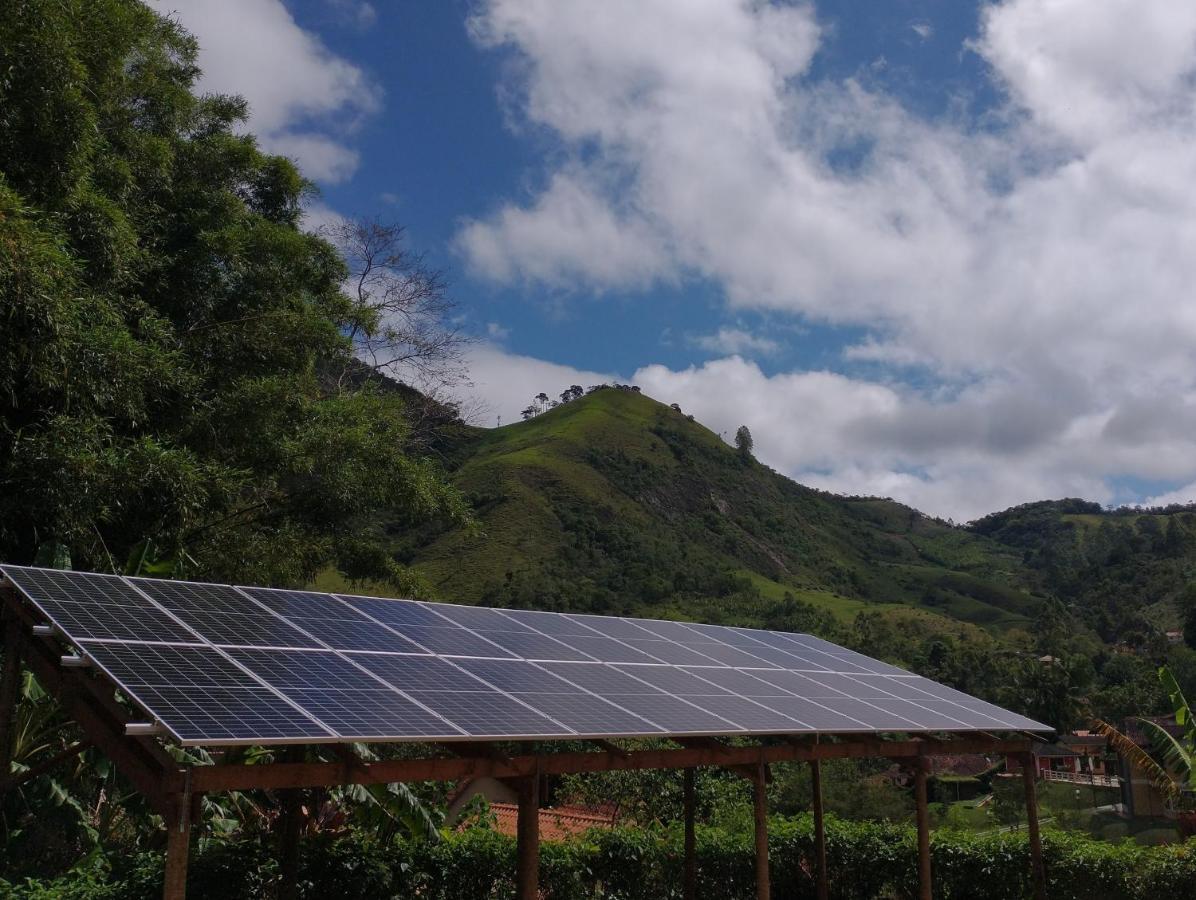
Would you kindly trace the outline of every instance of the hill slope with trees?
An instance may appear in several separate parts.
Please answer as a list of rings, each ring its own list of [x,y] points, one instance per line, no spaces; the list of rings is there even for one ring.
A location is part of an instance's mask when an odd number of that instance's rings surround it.
[[[786,614],[786,598],[808,603],[844,622],[867,609],[897,606],[930,610],[966,622],[1003,629],[1026,625],[1042,605],[1034,572],[1023,565],[1021,551],[928,517],[898,503],[872,498],[845,498],[804,487],[757,462],[741,440],[737,449],[680,411],[629,389],[603,388],[505,428],[474,432],[455,450],[458,462],[451,479],[474,507],[480,528],[475,534],[458,528],[406,532],[396,542],[395,550],[441,597],[499,605],[693,617],[777,624]]]

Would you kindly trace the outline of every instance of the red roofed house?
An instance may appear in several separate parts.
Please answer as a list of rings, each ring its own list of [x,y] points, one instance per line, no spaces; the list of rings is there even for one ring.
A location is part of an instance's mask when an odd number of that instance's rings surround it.
[[[502,834],[514,836],[517,831],[518,800],[516,792],[512,787],[499,779],[485,777],[462,781],[449,797],[445,823],[451,826],[458,823],[469,801],[480,795],[488,801],[491,813],[496,817],[495,829]],[[562,806],[542,808],[539,815],[539,828],[541,841],[561,841],[581,834],[593,828],[611,829],[616,824],[618,807],[611,805],[599,807],[579,806]]]

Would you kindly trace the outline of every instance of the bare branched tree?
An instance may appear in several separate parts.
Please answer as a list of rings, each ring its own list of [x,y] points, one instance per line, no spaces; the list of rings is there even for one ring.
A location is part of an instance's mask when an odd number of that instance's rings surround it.
[[[425,265],[424,257],[406,247],[404,227],[375,218],[354,219],[345,219],[323,226],[320,233],[339,248],[351,272],[346,288],[352,302],[350,314],[343,326],[356,348],[358,357],[377,371],[416,386],[427,393],[438,394],[465,379],[464,351],[472,339],[456,326],[457,305],[448,292],[442,273]]]

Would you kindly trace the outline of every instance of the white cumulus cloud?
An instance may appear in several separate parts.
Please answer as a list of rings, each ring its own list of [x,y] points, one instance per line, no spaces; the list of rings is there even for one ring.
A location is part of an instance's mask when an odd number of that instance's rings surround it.
[[[690,408],[716,403],[709,372],[739,379],[738,407],[760,410],[760,452],[787,471],[849,490],[880,490],[958,518],[1016,501],[1072,492],[1107,500],[1120,476],[1196,482],[1196,446],[1186,411],[1196,399],[1196,153],[1196,4],[1159,0],[1004,0],[983,4],[979,31],[968,44],[1006,99],[982,121],[924,118],[863,79],[813,79],[809,68],[826,27],[812,5],[733,0],[481,0],[471,26],[478,41],[515,59],[504,87],[515,121],[556,137],[559,146],[545,157],[544,188],[469,221],[459,242],[476,271],[500,281],[628,290],[662,280],[706,279],[721,286],[730,306],[864,330],[844,361],[881,368],[875,382],[822,371],[764,376],[732,358],[681,372],[650,367],[639,374]],[[791,434],[780,418],[801,422]],[[787,436],[771,446],[768,431]]]
[[[200,43],[201,91],[242,95],[250,107],[249,129],[257,135],[264,150],[293,158],[309,178],[330,183],[343,181],[354,173],[360,159],[349,138],[361,119],[379,108],[380,90],[358,65],[331,52],[316,35],[300,27],[281,0],[156,0],[159,11],[177,18]]]

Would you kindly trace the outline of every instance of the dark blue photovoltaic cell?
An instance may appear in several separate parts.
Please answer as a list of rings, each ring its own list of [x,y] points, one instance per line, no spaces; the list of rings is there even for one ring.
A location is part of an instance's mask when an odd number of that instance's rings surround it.
[[[735,723],[745,730],[782,733],[800,731],[803,726],[798,722],[765,705],[769,701],[765,700],[754,701],[723,694],[718,696],[688,697],[684,698],[699,706],[705,711]]]
[[[637,620],[633,623],[655,636],[682,643],[698,642],[709,639],[685,623],[663,620]]]
[[[641,650],[611,638],[595,635],[591,636],[571,636],[561,639],[564,643],[596,660],[612,663],[639,663],[652,664],[660,661]]]
[[[953,715],[947,710],[930,708],[926,706],[897,699],[872,699],[868,702],[887,712],[894,713],[922,728],[935,729],[947,729],[968,727],[968,723],[958,715]],[[955,713],[963,713],[957,707]]]
[[[386,682],[404,691],[424,690],[473,691],[485,690],[487,685],[452,663],[438,657],[426,656],[367,654],[350,655],[352,660]],[[525,663],[513,663],[519,665],[528,665]],[[472,660],[462,660],[467,663]]]
[[[666,693],[682,695],[687,694],[724,694],[728,693],[714,684],[709,683],[682,669],[670,666],[619,666],[619,670],[628,675],[641,680]]]
[[[5,566],[2,570],[18,591],[142,708],[185,744],[246,744],[285,741],[524,739],[666,735],[1049,730],[1043,725],[953,689],[809,635],[656,620],[499,610],[472,606],[109,576]]]
[[[523,610],[502,610],[505,616],[525,627],[555,637],[583,636],[596,637],[599,633],[570,616],[560,614]]]
[[[206,646],[185,646],[162,644],[134,644],[98,642],[83,642],[84,652],[102,668],[119,676],[121,683],[130,688],[145,686],[189,686],[200,690],[210,688],[262,688],[261,682],[252,675],[237,666],[217,650]]]
[[[389,626],[428,651],[439,655],[492,658],[511,658],[515,655],[510,653],[493,643],[460,627],[428,627],[396,624]]]
[[[572,621],[577,624],[584,625],[600,634],[618,639],[641,639],[657,637],[633,621],[615,617],[589,615],[585,614],[563,614],[564,618]]]
[[[888,664],[881,661],[872,659],[861,654],[846,651],[827,654],[831,659],[837,661],[831,665],[838,671],[851,671],[841,666],[848,664],[855,666],[867,673],[900,676],[908,676],[912,674],[906,670]]]
[[[229,586],[140,579],[129,580],[210,642],[220,645],[253,646],[306,647],[320,646],[316,640],[293,627],[277,616],[263,609],[250,598]]]
[[[660,689],[610,666],[598,663],[584,664],[546,663],[536,665],[590,692],[604,696],[616,694],[658,694],[663,693]],[[634,673],[639,667],[629,666],[627,671]]]
[[[213,745],[223,743],[254,744],[275,741],[327,742],[334,733],[313,722],[311,718],[264,689],[207,689],[201,692],[172,686],[152,686],[139,689],[135,699],[185,745]]]
[[[542,660],[567,661],[571,660],[582,661],[592,659],[588,655],[548,636],[527,632],[493,631],[478,631],[479,635],[496,644],[514,655],[525,659]]]
[[[802,673],[783,670],[753,670],[752,676],[797,696],[815,699],[824,698],[840,698],[848,695],[823,683],[822,677],[828,673],[820,673],[810,672]]]
[[[460,735],[460,731],[397,692],[338,653],[328,651],[230,649],[228,654],[267,683],[340,735],[362,739],[377,738],[395,734],[450,737]]]
[[[348,603],[354,608],[388,625],[408,625],[442,627],[452,624],[425,604],[413,601],[383,599],[341,594],[336,596]]]
[[[338,650],[401,653],[427,653],[412,642],[364,615],[344,602],[330,595],[309,592],[246,588],[245,592],[275,613],[318,638],[321,643]]]
[[[371,674],[357,667],[346,657],[331,651],[252,649],[228,648],[228,655],[270,685],[281,690],[297,687],[301,688],[316,687],[346,691],[386,689]]]
[[[793,696],[788,692],[775,685],[760,679],[747,671],[728,668],[701,668],[686,671],[725,690],[744,697]]]
[[[577,688],[558,678],[536,664],[524,661],[485,660],[459,659],[456,663],[462,668],[502,691],[512,692],[578,693]]]
[[[416,691],[411,694],[420,702],[448,718],[471,735],[482,737],[570,737],[576,734],[573,730],[521,704],[513,698],[492,691],[472,692]]]
[[[215,650],[207,647],[89,642],[85,652],[135,701],[183,742],[244,741],[250,739],[296,739],[327,740],[332,733],[294,707]]]
[[[885,701],[867,701],[843,697],[818,699],[817,702],[830,707],[835,711],[861,722],[867,727],[879,731],[898,731],[919,730],[920,726],[913,720],[901,714],[899,709],[886,709],[878,705]]]
[[[286,696],[301,706],[338,734],[350,740],[382,740],[395,735],[406,735],[428,739],[461,737],[465,732],[413,702],[389,689],[347,691],[324,689],[287,688]]]
[[[172,619],[121,578],[96,574],[4,567],[4,572],[22,592],[34,602],[46,617],[73,638],[185,642],[199,642],[195,634]]]
[[[291,619],[313,619],[328,620],[369,621],[361,614],[333,595],[305,591],[256,588],[250,587],[240,589],[245,593],[278,614]]]
[[[592,735],[627,734],[663,734],[663,728],[593,695],[548,693],[524,693],[517,695],[520,700],[569,727],[579,734]]]
[[[837,711],[832,701],[821,702],[795,697],[771,697],[758,700],[771,708],[804,724],[807,729],[823,732],[873,731],[872,727],[861,720],[852,718],[843,711]]]
[[[661,726],[668,734],[704,734],[737,733],[743,730],[740,726],[671,695],[658,693],[654,694],[621,694],[609,696],[609,701]]]
[[[504,612],[489,608],[448,604],[429,604],[429,606],[442,616],[463,627],[481,632],[494,630],[505,631],[532,632],[532,628],[515,619],[506,616]]]
[[[625,639],[625,643],[663,663],[674,665],[709,666],[721,666],[725,664],[680,644],[662,639],[657,638],[648,640],[630,639]]]
[[[747,668],[777,668],[778,666],[759,656],[755,656],[743,650],[719,643],[711,642],[690,642],[680,645],[710,658],[716,662],[729,666]]]

